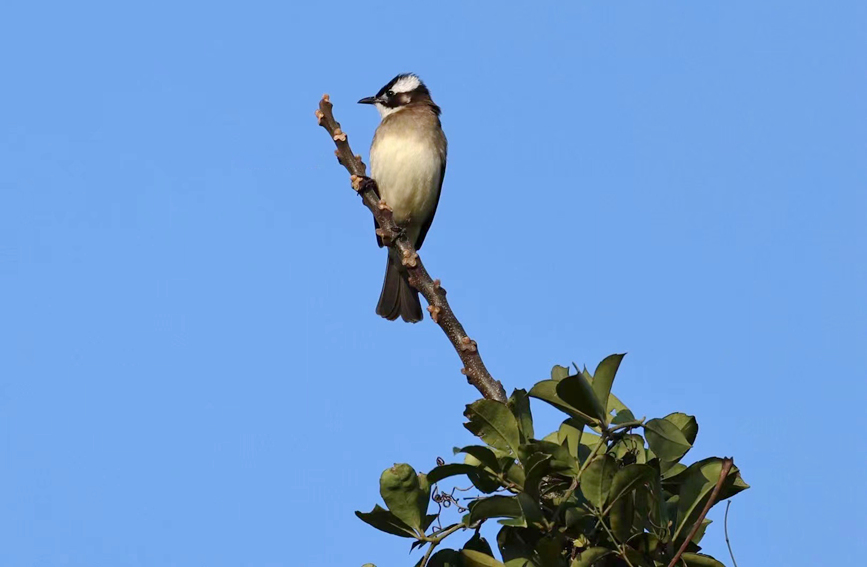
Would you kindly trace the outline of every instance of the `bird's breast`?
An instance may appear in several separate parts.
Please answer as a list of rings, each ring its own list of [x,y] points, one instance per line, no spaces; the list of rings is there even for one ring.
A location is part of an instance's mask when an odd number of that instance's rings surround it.
[[[392,208],[396,223],[413,227],[419,226],[434,212],[440,187],[444,156],[434,137],[407,133],[391,133],[387,132],[378,132],[371,147],[371,174],[378,184],[381,197]]]

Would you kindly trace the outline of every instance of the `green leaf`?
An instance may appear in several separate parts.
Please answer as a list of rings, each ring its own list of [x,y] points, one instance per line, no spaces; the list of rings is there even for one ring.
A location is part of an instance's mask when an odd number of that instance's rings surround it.
[[[523,516],[526,520],[527,524],[532,525],[543,525],[543,514],[539,505],[533,497],[525,492],[521,492],[516,497],[520,506]]]
[[[533,422],[528,395],[525,389],[515,389],[508,401],[508,407],[515,417],[518,423],[523,443],[535,437],[534,433]]]
[[[565,446],[569,452],[573,457],[578,458],[578,449],[581,439],[585,422],[579,419],[573,418],[569,418],[562,423],[558,431],[558,439],[560,444]]]
[[[516,497],[498,496],[494,496],[473,501],[469,504],[470,514],[470,524],[486,519],[500,517],[516,518],[522,516],[522,512],[521,507]]]
[[[704,536],[708,526],[712,523],[712,520],[705,518],[699,528],[696,532],[691,541],[697,545],[699,545],[701,541]]]
[[[375,505],[374,509],[368,513],[357,511],[355,513],[357,517],[366,523],[382,531],[390,534],[408,538],[416,538],[417,535],[412,528],[402,521],[391,512],[382,508],[378,505]]]
[[[563,536],[558,534],[554,534],[541,538],[536,545],[536,552],[538,556],[540,564],[544,566],[559,566],[565,558],[565,542]]]
[[[520,444],[520,438],[517,420],[505,404],[493,400],[483,399],[468,405],[464,413],[469,421],[464,426],[475,435],[483,439],[488,445],[500,449],[510,451],[515,455]]]
[[[499,464],[495,453],[487,447],[478,445],[473,445],[460,448],[454,448],[454,454],[464,453],[473,457],[482,464],[490,469],[494,472],[500,472]]]
[[[697,553],[685,553],[681,556],[688,567],[725,567],[725,565],[711,556]]]
[[[442,549],[436,552],[429,560],[427,567],[463,567],[463,563],[460,552],[452,549]]]
[[[504,564],[490,556],[484,554],[473,550],[462,550],[461,554],[463,557],[465,567],[505,567]]]
[[[611,529],[618,541],[626,541],[632,533],[635,516],[634,494],[631,491],[615,501],[610,505],[610,514],[609,514]]]
[[[520,534],[526,530],[513,528],[507,526],[500,529],[497,538],[498,548],[507,567],[534,567],[536,563],[532,560],[533,554],[533,550],[530,545]]]
[[[608,403],[606,410],[610,412],[614,411],[618,413],[628,410],[627,406],[618,398],[613,394],[609,394],[609,398]]]
[[[607,410],[609,396],[616,373],[625,354],[613,354],[604,359],[598,366],[594,374],[592,385],[593,391],[603,410]]]
[[[670,422],[679,428],[690,445],[694,444],[699,428],[696,420],[694,416],[689,415],[679,412],[668,414],[664,419]]]
[[[529,396],[542,400],[558,409],[571,417],[576,418],[593,423],[597,423],[597,419],[586,413],[583,413],[559,397],[557,390],[557,386],[563,380],[545,380],[537,383],[529,392]]]
[[[525,470],[525,475],[524,490],[535,496],[539,496],[539,485],[543,477],[549,473],[552,456],[541,452],[537,452],[527,457],[524,464]]]
[[[607,501],[609,506],[621,498],[633,491],[642,487],[646,483],[650,483],[656,471],[651,466],[640,464],[631,464],[617,471],[612,481],[609,491],[609,496]]]
[[[723,459],[712,457],[693,464],[675,478],[680,486],[677,505],[677,517],[676,528],[672,539],[676,540],[694,524],[718,481],[722,467]],[[733,466],[722,486],[715,505],[749,487],[740,477],[738,468]]]
[[[651,450],[663,461],[678,461],[692,446],[679,428],[671,422],[663,419],[652,419],[644,425],[645,433],[645,437]]]
[[[380,480],[380,493],[388,508],[395,516],[411,527],[420,530],[425,516],[430,498],[430,485],[426,478],[422,481],[411,466],[407,464],[397,464],[382,473]]]
[[[569,368],[557,365],[555,365],[551,371],[551,380],[559,381],[569,375]]]
[[[466,473],[473,486],[482,492],[488,494],[495,492],[501,488],[499,481],[482,469],[478,469],[476,472]]]
[[[611,549],[603,547],[594,547],[585,550],[578,555],[571,563],[570,567],[591,567],[601,559],[615,552]]]
[[[557,383],[556,392],[560,399],[576,410],[582,416],[586,416],[590,422],[594,423],[605,422],[607,414],[593,390],[592,386],[583,375],[579,375],[570,376]]]
[[[493,557],[493,553],[490,546],[485,538],[481,537],[480,533],[477,530],[472,537],[465,543],[462,549],[467,550],[473,550]]]
[[[618,466],[614,458],[607,454],[602,457],[595,460],[586,468],[582,474],[580,481],[580,485],[581,491],[585,498],[595,507],[601,509],[607,497],[616,471]]]
[[[634,414],[628,409],[624,409],[619,411],[611,421],[611,425],[618,425],[636,420]]]
[[[468,464],[453,463],[439,466],[438,466],[431,470],[427,475],[428,482],[432,484],[449,477],[477,472],[480,468]]]

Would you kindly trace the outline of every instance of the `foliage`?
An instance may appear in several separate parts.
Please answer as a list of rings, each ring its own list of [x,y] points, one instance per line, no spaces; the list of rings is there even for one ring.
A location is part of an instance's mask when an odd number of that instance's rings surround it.
[[[411,548],[427,547],[416,567],[571,567],[610,566],[646,567],[667,566],[699,518],[720,476],[723,460],[712,456],[687,465],[680,463],[695,441],[699,426],[693,416],[675,412],[660,419],[640,420],[610,391],[623,355],[613,355],[602,361],[592,376],[585,370],[570,375],[569,368],[554,366],[550,379],[538,383],[528,392],[516,389],[506,404],[483,398],[465,407],[466,427],[484,443],[455,449],[455,453],[464,455],[464,463],[439,464],[426,474],[417,474],[408,464],[397,465],[383,472],[379,488],[387,509],[377,506],[369,513],[355,512],[363,521],[384,532],[414,540]],[[453,504],[465,513],[460,521],[443,527],[438,514],[428,514],[432,486],[450,477],[464,477],[480,493],[463,509],[453,497],[434,488],[434,499],[440,506]],[[567,415],[558,430],[540,439],[534,433],[529,397],[547,402]],[[709,521],[705,519],[678,564],[693,566],[721,566],[716,559],[699,553],[699,544]],[[724,481],[717,500],[727,499],[748,487],[734,466]],[[501,560],[496,559],[489,543],[478,534],[481,524],[496,520],[501,525],[496,542]],[[459,549],[437,548],[446,539],[466,530],[474,533]]]

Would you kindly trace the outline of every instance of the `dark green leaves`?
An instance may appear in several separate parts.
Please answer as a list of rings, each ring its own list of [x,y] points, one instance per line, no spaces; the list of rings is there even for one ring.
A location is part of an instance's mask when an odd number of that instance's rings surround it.
[[[565,375],[569,371],[564,367],[555,366],[551,373],[552,379],[537,383],[530,391],[529,396],[541,399],[563,411],[572,417],[593,425],[607,425],[609,416],[608,411],[610,406],[619,411],[626,408],[615,398],[611,399],[610,392],[617,371],[624,355],[616,354],[608,357],[600,363],[594,376],[590,376],[585,370],[572,375]]]
[[[508,401],[508,407],[517,420],[522,442],[526,442],[534,437],[533,421],[531,412],[529,398],[526,390],[520,389],[515,389]]]
[[[520,437],[517,420],[507,405],[492,400],[482,399],[467,406],[464,415],[469,421],[464,426],[475,435],[481,438],[489,445],[498,449],[510,452],[515,455],[520,444]]]
[[[471,502],[469,507],[470,511],[469,522],[471,525],[478,521],[493,518],[517,518],[521,517],[523,513],[520,505],[516,497],[497,496],[493,496]]]
[[[598,366],[594,374],[592,386],[593,391],[600,404],[606,411],[608,407],[608,399],[615,376],[621,362],[625,354],[614,354],[604,359]]]
[[[370,513],[355,512],[356,516],[366,523],[384,532],[402,537],[415,538],[416,534],[408,525],[399,519],[391,512],[382,508],[376,504],[374,508]]]
[[[465,567],[504,567],[504,564],[485,554],[474,550],[462,550],[461,554],[463,558]]]
[[[618,465],[614,458],[607,454],[602,457],[595,460],[587,467],[582,476],[580,485],[581,491],[586,499],[596,508],[602,508],[607,498],[615,474],[618,468]]]
[[[593,388],[584,376],[580,374],[568,377],[562,380],[557,384],[556,391],[557,395],[565,402],[579,413],[584,418],[593,423],[604,422],[606,412],[600,401],[594,392]]]
[[[571,564],[570,567],[590,567],[597,563],[599,560],[615,551],[606,547],[594,547],[582,551]]]
[[[699,518],[719,478],[723,460],[711,457],[692,464],[680,462],[696,441],[699,428],[695,417],[675,411],[661,419],[641,420],[612,393],[612,385],[624,355],[607,356],[592,375],[584,368],[553,367],[550,379],[539,382],[528,392],[517,388],[506,404],[482,399],[465,407],[466,427],[482,442],[454,450],[465,454],[464,463],[439,464],[426,475],[416,473],[409,465],[396,465],[383,473],[379,487],[387,509],[376,505],[370,513],[356,513],[363,521],[385,532],[412,540],[411,551],[433,545],[436,549],[427,567],[596,567],[629,563],[636,567],[664,566]],[[529,398],[540,399],[567,414],[556,432],[536,438]],[[431,484],[445,482],[439,493],[446,496],[453,487],[470,492],[452,493],[468,509],[456,524],[444,501],[439,515],[427,515]],[[689,566],[721,567],[713,557],[697,553],[702,534],[711,522],[705,518],[681,562]],[[721,486],[719,501],[748,488],[734,467]],[[497,540],[501,563],[478,531],[485,522],[502,524]],[[473,534],[461,549],[447,549],[432,537],[441,532],[444,537],[468,532]],[[427,531],[438,517],[446,527],[444,532]]]
[[[612,480],[607,501],[609,507],[614,503],[636,490],[651,482],[655,471],[651,466],[639,464],[631,464],[617,471]]]
[[[651,450],[663,461],[678,461],[692,446],[683,433],[676,425],[669,421],[664,419],[653,419],[644,424],[645,436]]]

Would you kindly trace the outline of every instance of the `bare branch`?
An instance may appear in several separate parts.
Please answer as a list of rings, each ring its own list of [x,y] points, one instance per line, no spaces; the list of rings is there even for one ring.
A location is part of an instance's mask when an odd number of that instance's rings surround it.
[[[439,280],[433,280],[425,268],[414,246],[394,222],[391,209],[378,197],[378,189],[374,180],[366,177],[366,168],[360,156],[352,154],[346,134],[341,130],[340,125],[333,117],[332,104],[327,93],[319,103],[319,108],[315,113],[319,123],[327,131],[337,147],[335,153],[339,162],[350,173],[352,186],[360,195],[365,206],[370,210],[380,227],[377,232],[385,245],[396,250],[408,272],[410,284],[422,294],[428,303],[432,320],[442,328],[464,365],[461,371],[485,398],[503,402],[507,401],[505,391],[501,383],[493,378],[486,368],[478,351],[476,342],[469,337],[452,310],[446,298],[446,291],[440,284]]]

